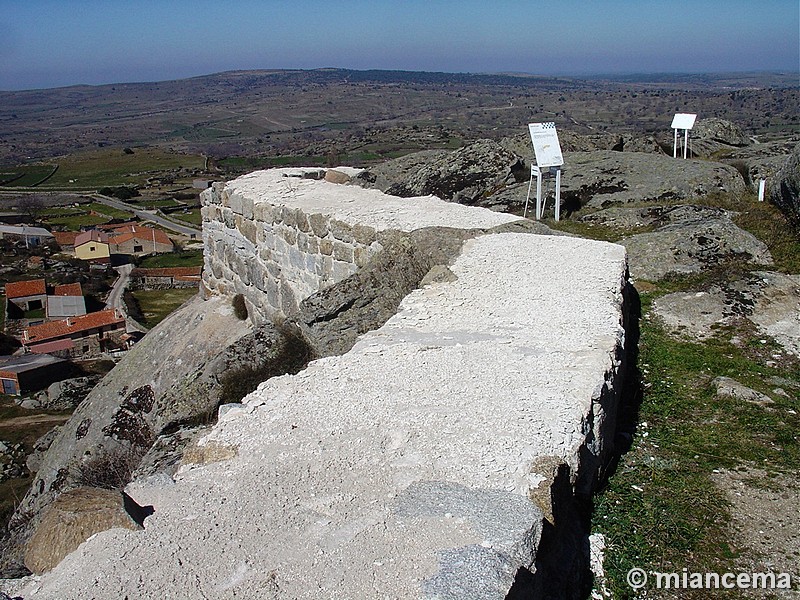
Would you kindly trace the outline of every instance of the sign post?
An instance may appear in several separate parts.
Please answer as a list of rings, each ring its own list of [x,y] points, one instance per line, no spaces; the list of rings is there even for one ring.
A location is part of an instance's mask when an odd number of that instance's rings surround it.
[[[534,175],[537,179],[536,194],[536,219],[541,220],[545,206],[542,199],[542,178],[545,173],[555,174],[555,221],[560,220],[560,195],[561,167],[564,161],[554,122],[548,123],[532,123],[528,125],[534,151],[536,163],[531,165],[531,176],[523,216],[526,217]]]
[[[684,130],[684,136],[683,159],[687,158],[689,134],[689,130],[693,128],[697,115],[689,113],[678,113],[674,116],[671,127],[674,129],[674,138],[673,157],[677,159],[678,133],[679,128]]]

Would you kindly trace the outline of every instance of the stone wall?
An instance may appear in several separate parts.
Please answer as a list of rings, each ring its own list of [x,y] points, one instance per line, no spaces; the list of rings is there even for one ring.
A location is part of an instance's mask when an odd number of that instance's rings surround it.
[[[295,314],[302,299],[351,275],[383,246],[377,241],[375,228],[356,224],[352,226],[325,214],[305,212],[301,209],[278,204],[274,201],[257,201],[238,192],[227,190],[224,183],[216,183],[202,194],[203,235],[206,250],[203,282],[208,291],[225,295],[244,294],[249,312],[256,321]],[[287,179],[287,190],[295,183]]]

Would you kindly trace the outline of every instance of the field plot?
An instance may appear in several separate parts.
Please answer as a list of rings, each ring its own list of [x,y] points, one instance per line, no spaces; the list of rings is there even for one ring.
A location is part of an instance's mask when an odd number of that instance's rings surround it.
[[[150,328],[155,326],[185,302],[197,294],[197,288],[190,288],[186,289],[148,290],[142,290],[131,292],[139,306],[143,319],[143,325]]]
[[[40,189],[59,189],[94,190],[106,186],[133,185],[144,185],[149,177],[161,174],[165,171],[173,171],[183,169],[203,169],[204,161],[202,156],[177,154],[158,148],[135,148],[132,154],[125,153],[121,148],[86,151],[58,159],[58,170],[45,182],[38,185]],[[15,181],[9,185],[18,186],[35,185],[33,173]],[[24,167],[30,170],[39,169],[39,173],[45,173],[37,178],[40,182],[47,173],[44,169],[54,170],[52,165]]]
[[[5,166],[0,166],[0,187],[34,187],[46,181],[54,175],[58,168],[58,165],[48,164],[41,165]]]

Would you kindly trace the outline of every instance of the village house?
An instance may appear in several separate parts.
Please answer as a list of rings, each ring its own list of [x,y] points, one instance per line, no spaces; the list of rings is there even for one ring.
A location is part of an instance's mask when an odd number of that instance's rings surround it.
[[[74,251],[75,245],[75,240],[79,233],[74,231],[60,232],[57,231],[52,233],[56,242],[62,251],[68,252],[69,251]]]
[[[126,347],[125,337],[126,331],[125,319],[115,308],[27,327],[23,332],[22,340],[23,348],[34,353],[49,353],[57,349],[61,355],[67,354],[73,358],[86,358]]]
[[[89,230],[78,234],[75,239],[74,248],[76,257],[82,260],[105,264],[110,262],[110,253],[109,236],[104,232],[97,230]]]
[[[173,252],[174,247],[172,241],[162,230],[134,225],[127,225],[113,229],[109,239],[111,254],[118,254],[138,256],[149,254]]]
[[[12,315],[11,305],[16,306],[22,313],[37,310],[44,309],[47,301],[47,296],[46,283],[44,279],[36,279],[17,282],[10,282],[5,285],[5,293],[8,303],[7,310],[7,314]]]
[[[55,236],[49,231],[40,227],[4,225],[0,223],[0,239],[7,239],[16,240],[24,242],[26,248],[40,245],[53,240]]]
[[[27,354],[25,355],[0,358],[0,392],[9,395],[20,395],[24,393],[45,388],[53,382],[62,380],[70,375],[72,368],[68,362],[48,354]]]

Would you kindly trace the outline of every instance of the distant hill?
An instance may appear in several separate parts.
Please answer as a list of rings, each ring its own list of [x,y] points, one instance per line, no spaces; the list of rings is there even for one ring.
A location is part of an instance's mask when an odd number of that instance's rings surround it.
[[[791,126],[798,104],[796,74],[764,73],[704,75],[645,75],[583,78],[534,76],[525,74],[482,74],[363,70],[332,69],[235,71],[174,81],[72,87],[0,93],[0,164],[61,155],[98,146],[166,145],[176,150],[222,157],[286,151],[294,145],[323,140],[340,140],[361,129],[399,126],[446,127],[464,138],[507,135],[535,117],[592,129],[610,128],[646,131],[660,127],[666,113],[689,109],[733,120],[750,132]]]

